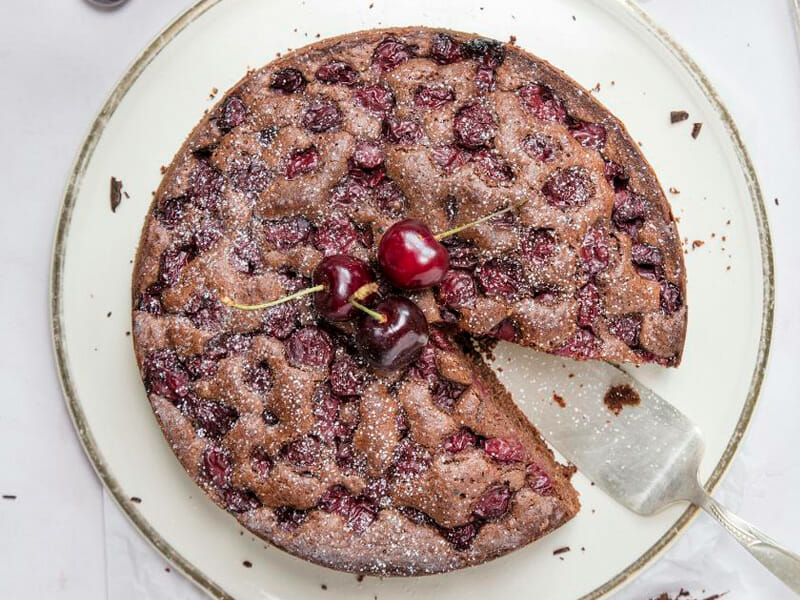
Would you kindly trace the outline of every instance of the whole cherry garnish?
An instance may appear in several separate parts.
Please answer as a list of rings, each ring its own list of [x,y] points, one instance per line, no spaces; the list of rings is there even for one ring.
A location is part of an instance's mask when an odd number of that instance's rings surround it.
[[[395,223],[385,232],[380,242],[378,252],[378,260],[382,271],[392,284],[402,289],[420,289],[436,285],[441,281],[449,267],[449,253],[425,224],[415,220],[410,219]]]
[[[253,304],[240,304],[225,295],[219,299],[222,303],[237,309],[251,311],[267,309],[311,294],[315,295],[314,299],[315,305],[322,316],[331,321],[345,321],[355,316],[356,304],[362,310],[368,310],[359,303],[370,303],[378,289],[373,272],[364,261],[345,255],[332,255],[323,259],[316,268],[313,274],[313,286],[299,290],[289,295],[265,303]],[[356,300],[354,305],[349,300]]]
[[[398,296],[390,296],[380,302],[372,309],[368,309],[359,322],[357,337],[357,343],[364,357],[372,366],[386,370],[396,370],[408,365],[418,358],[428,339],[428,324],[425,316],[417,305],[409,299]]]
[[[375,281],[374,275],[369,267],[362,261],[347,255],[332,255],[323,259],[313,272],[313,284],[323,286],[323,290],[314,295],[314,303],[319,313],[326,319],[330,321],[346,321],[353,317],[357,308],[348,301],[359,289]],[[358,300],[367,304],[376,292],[372,291]]]

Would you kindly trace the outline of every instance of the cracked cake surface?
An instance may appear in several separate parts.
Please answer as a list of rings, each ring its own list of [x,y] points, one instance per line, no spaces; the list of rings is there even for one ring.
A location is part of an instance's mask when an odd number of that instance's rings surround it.
[[[576,515],[580,503],[569,481],[573,469],[560,464],[473,348],[470,338],[488,336],[575,358],[678,365],[687,325],[683,257],[673,217],[655,175],[622,125],[587,92],[553,67],[513,46],[453,31],[410,28],[362,32],[319,42],[248,73],[195,128],[167,170],[144,226],[133,278],[133,331],[137,359],[154,413],[181,464],[211,498],[257,535],[300,557],[331,567],[360,573],[406,575],[442,572],[484,562],[537,539]],[[411,367],[388,373],[370,369],[354,346],[354,323],[329,323],[320,318],[309,296],[261,311],[241,311],[221,303],[220,298],[259,304],[308,287],[313,270],[326,255],[347,254],[373,264],[383,231],[401,219],[416,218],[438,233],[526,200],[517,209],[445,239],[451,267],[436,288],[402,293],[416,302],[429,322],[431,338]],[[381,294],[395,290],[378,274]]]

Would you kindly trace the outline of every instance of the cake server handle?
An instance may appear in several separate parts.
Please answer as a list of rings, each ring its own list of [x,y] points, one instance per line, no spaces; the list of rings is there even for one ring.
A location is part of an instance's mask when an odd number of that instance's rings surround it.
[[[765,567],[797,594],[800,595],[800,556],[782,546],[720,504],[698,485],[698,489],[693,500],[694,504],[702,508],[719,522],[727,531]]]

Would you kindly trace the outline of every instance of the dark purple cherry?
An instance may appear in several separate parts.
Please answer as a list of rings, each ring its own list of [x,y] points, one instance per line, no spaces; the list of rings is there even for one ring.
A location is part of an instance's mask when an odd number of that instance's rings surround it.
[[[389,228],[381,239],[378,252],[378,258],[382,271],[391,282],[398,287],[406,289],[419,289],[429,287],[440,283],[449,267],[449,253],[435,237],[427,226],[417,220],[405,220],[396,223]]]
[[[425,316],[416,304],[410,300],[399,296],[390,296],[376,305],[373,311],[384,318],[379,320],[370,314],[364,314],[360,320],[357,336],[357,342],[366,360],[374,366],[383,369],[399,369],[408,365],[418,357],[428,340],[428,325]]]
[[[322,260],[316,268],[313,274],[313,284],[326,286],[324,290],[316,293],[314,297],[314,302],[317,309],[324,318],[331,321],[344,321],[350,319],[358,309],[347,301],[360,287],[375,281],[374,275],[368,265],[362,261],[347,255],[331,255]],[[366,298],[360,301],[365,303],[370,300]]]

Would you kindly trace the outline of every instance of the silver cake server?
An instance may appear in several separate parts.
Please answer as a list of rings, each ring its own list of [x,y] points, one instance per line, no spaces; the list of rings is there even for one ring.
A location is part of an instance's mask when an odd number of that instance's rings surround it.
[[[706,492],[698,481],[697,472],[705,447],[701,432],[686,416],[665,400],[617,367],[604,363],[581,363],[573,369],[562,369],[562,360],[552,357],[537,358],[536,362],[543,368],[539,374],[527,373],[528,388],[542,376],[550,390],[555,389],[564,401],[560,404],[549,399],[526,402],[526,411],[545,439],[580,471],[619,503],[642,515],[653,514],[674,503],[685,501],[692,503],[708,512],[761,563],[796,593],[800,594],[800,556],[790,551],[723,507]],[[617,415],[603,402],[608,390],[618,386],[629,386],[639,398],[636,405],[623,405]]]

